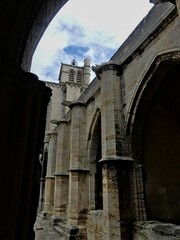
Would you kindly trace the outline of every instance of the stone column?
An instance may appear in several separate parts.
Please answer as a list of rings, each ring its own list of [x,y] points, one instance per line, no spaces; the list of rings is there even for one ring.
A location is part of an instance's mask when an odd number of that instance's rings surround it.
[[[69,171],[68,173],[69,167],[69,130],[68,121],[62,119],[59,123],[58,130],[57,151],[56,162],[55,179],[55,183],[54,204],[54,208],[53,212],[54,218],[58,218],[65,219],[66,217],[66,212],[68,203],[69,177]]]
[[[111,239],[115,240],[124,239],[130,240],[132,237],[132,230],[131,225],[132,221],[131,206],[131,200],[130,195],[131,187],[130,189],[132,159],[127,157],[123,159],[122,156],[121,158],[113,159],[101,162],[102,164],[103,190],[103,203],[104,225],[104,235],[103,239]]]
[[[45,121],[47,105],[50,97],[50,89],[46,87],[44,83],[38,80],[36,75],[22,71],[21,69],[9,63],[8,68],[1,70],[0,87],[0,140],[0,151],[1,155],[0,166],[1,171],[0,178],[1,199],[0,197],[1,215],[0,223],[1,229],[0,238],[3,239],[13,240],[18,239],[34,239],[33,225],[35,221],[39,195],[40,171],[39,153],[43,145],[43,141],[45,128]]]
[[[100,80],[101,94],[101,116],[102,150],[102,158],[99,162],[102,164],[103,184],[103,202],[104,224],[104,235],[103,239],[119,240],[120,239],[131,239],[129,228],[130,216],[130,169],[132,158],[127,156],[127,145],[125,141],[124,126],[124,122],[122,106],[120,74],[122,73],[121,67],[113,62],[109,62],[96,67],[95,71]]]
[[[83,235],[82,230],[85,226],[87,216],[86,216],[89,204],[89,198],[88,200],[89,192],[88,187],[89,169],[86,168],[87,162],[86,163],[87,158],[87,154],[85,150],[87,146],[86,145],[86,133],[85,129],[86,119],[86,108],[84,104],[80,102],[76,102],[70,105],[72,110],[71,125],[71,137],[70,142],[71,146],[70,151],[70,167],[69,174],[70,172],[69,187],[69,224],[77,226],[80,230],[79,230]]]
[[[103,182],[103,205],[104,225],[104,229],[103,233],[104,233],[103,239],[121,239],[120,236],[120,221],[119,202],[117,174],[117,170],[114,165],[110,165],[109,163],[104,163],[103,166],[102,174]]]
[[[109,63],[103,64],[98,67],[97,72],[100,78],[101,96],[101,116],[102,138],[102,159],[113,158],[117,156],[122,155],[123,142],[121,138],[122,138],[123,134],[121,132],[123,125],[121,119],[122,119],[121,112],[121,101],[120,80],[120,76],[121,70],[120,66],[114,63],[110,62]]]
[[[54,130],[53,132],[49,133],[49,140],[48,155],[47,172],[46,176],[45,191],[45,197],[44,210],[45,214],[51,214],[53,213],[54,201],[54,194],[55,174],[56,157],[57,143],[57,134]]]

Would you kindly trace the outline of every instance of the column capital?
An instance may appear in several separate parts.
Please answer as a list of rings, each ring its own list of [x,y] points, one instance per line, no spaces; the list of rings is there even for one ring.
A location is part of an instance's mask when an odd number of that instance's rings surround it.
[[[50,139],[50,137],[49,133],[46,133],[44,139],[44,144],[49,143]]]
[[[47,134],[49,137],[56,136],[57,134],[57,132],[56,131],[52,131]]]
[[[55,179],[55,176],[46,176],[46,179]]]
[[[117,71],[117,75],[121,76],[120,75],[122,74],[123,70],[122,71],[122,66],[112,61],[107,62],[103,63],[100,65],[92,66],[92,69],[95,73],[98,79],[100,80],[100,76],[102,73],[102,72],[110,70],[114,70]]]
[[[70,110],[71,109],[76,106],[85,107],[86,107],[86,104],[84,102],[80,101],[73,101],[75,102],[71,102],[69,106]]]
[[[68,123],[68,120],[64,119],[61,119],[59,122],[59,124],[66,123]]]
[[[54,119],[50,121],[50,123],[55,124],[58,126],[59,124],[66,123],[67,125],[68,121],[68,120],[65,119],[57,120]]]

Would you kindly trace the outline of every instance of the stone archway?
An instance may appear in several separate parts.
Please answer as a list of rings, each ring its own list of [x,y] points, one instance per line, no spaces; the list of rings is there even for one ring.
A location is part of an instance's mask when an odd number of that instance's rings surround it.
[[[53,5],[51,0],[45,0],[47,1],[38,2],[36,8],[39,4],[39,9],[37,15],[34,17],[32,25],[30,29],[29,28],[29,33],[25,47],[22,60],[21,66],[24,70],[29,71],[30,71],[32,58],[35,50],[44,32],[51,21],[58,12],[64,5],[69,0],[57,0],[53,2]]]
[[[151,220],[158,220],[168,222],[180,223],[180,194],[179,190],[180,184],[180,174],[179,176],[180,163],[179,159],[180,153],[180,101],[179,97],[180,83],[179,81],[180,77],[179,65],[171,73],[166,75],[165,82],[159,91],[157,98],[147,116],[144,128],[143,141],[143,147],[142,158],[144,165],[144,179],[146,198],[147,219]]]
[[[100,161],[102,157],[101,142],[101,114],[99,108],[96,112],[95,117],[94,117],[90,132],[88,139],[89,139],[89,157],[90,179],[90,209],[94,210],[94,209],[98,210],[103,208],[102,189],[102,167],[100,163],[98,162]]]
[[[179,95],[180,85],[179,81],[180,75],[180,68],[178,53],[172,53],[157,58],[156,60],[149,70],[146,80],[139,88],[139,102],[135,101],[137,106],[132,134],[132,150],[134,161],[135,159],[136,177],[138,174],[143,178],[135,179],[141,187],[141,192],[136,188],[135,192],[137,201],[136,210],[136,220],[158,220],[163,222],[180,223],[180,209],[179,200],[180,196],[179,192],[180,180],[179,172],[180,164],[178,160],[180,152],[180,104]],[[137,166],[142,166],[137,169]]]
[[[40,165],[39,160],[39,154],[42,147],[45,129],[45,122],[47,105],[51,94],[50,89],[46,87],[44,83],[38,80],[38,77],[33,74],[27,72],[30,68],[30,64],[34,50],[43,32],[52,18],[65,2],[60,0],[56,1],[47,0],[27,0],[25,1],[17,1],[3,2],[1,11],[2,35],[0,40],[1,50],[1,58],[0,73],[1,77],[0,98],[0,109],[1,115],[0,122],[1,128],[0,132],[1,138],[0,142],[1,160],[0,188],[2,197],[0,203],[2,207],[0,224],[1,226],[1,239],[7,239],[11,240],[18,239],[34,239],[33,225],[35,220],[39,194]],[[38,15],[43,20],[43,16],[47,21],[38,21]],[[24,58],[24,64],[21,63]]]
[[[102,238],[102,233],[101,229],[103,225],[103,191],[102,186],[103,188],[102,177],[102,166],[100,162],[98,161],[100,161],[102,157],[101,134],[101,114],[100,109],[97,109],[91,125],[89,134],[88,139],[88,153],[89,151],[88,157],[90,173],[89,178],[89,208],[90,210],[88,214],[87,225],[87,235],[92,239],[97,239],[98,237]],[[96,229],[100,228],[99,232],[95,231],[95,229]]]

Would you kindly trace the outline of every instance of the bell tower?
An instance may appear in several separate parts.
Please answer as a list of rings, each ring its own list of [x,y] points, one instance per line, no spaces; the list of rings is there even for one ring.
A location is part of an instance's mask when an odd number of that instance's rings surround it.
[[[72,63],[68,64],[61,63],[61,66],[59,76],[59,83],[62,93],[62,103],[66,103],[71,102],[77,100],[85,89],[87,88],[90,81],[90,59],[88,58],[84,59],[84,66],[78,66],[78,63],[75,57],[71,62]],[[64,115],[68,110],[68,107],[64,107],[67,109],[64,111]]]

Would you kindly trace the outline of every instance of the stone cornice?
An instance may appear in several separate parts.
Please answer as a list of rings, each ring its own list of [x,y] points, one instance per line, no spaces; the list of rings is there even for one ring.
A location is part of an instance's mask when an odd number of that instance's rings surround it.
[[[169,3],[164,3],[166,4],[159,4],[152,8],[146,16],[138,25],[125,41],[110,59],[111,60],[118,63],[122,65],[123,69],[133,60],[136,56],[141,54],[149,43],[155,39],[170,23],[178,14],[177,12],[177,8],[173,5]]]
[[[58,121],[58,125],[61,124],[65,124],[63,123],[67,124],[68,122],[68,120],[64,119],[60,119],[62,120]]]
[[[99,160],[99,163],[104,164],[119,164],[123,163],[128,164],[132,164],[134,162],[132,157],[122,156],[111,156],[113,157],[101,158],[103,159]]]
[[[76,106],[79,106],[86,107],[86,104],[84,102],[80,101],[73,101],[75,102],[71,102],[69,105],[70,110],[71,109]]]
[[[50,137],[54,135],[57,135],[57,132],[53,131],[49,132],[47,135]]]
[[[46,179],[55,179],[55,176],[46,176]]]
[[[123,71],[121,65],[114,63],[116,62],[110,61],[108,62],[103,63],[100,65],[92,66],[92,69],[95,73],[98,79],[100,79],[100,75],[101,75],[103,71],[114,70],[112,71],[117,71],[117,75],[121,76],[119,75],[121,75]]]
[[[62,172],[58,173],[55,173],[54,176],[60,176],[65,177],[69,177],[69,174]]]
[[[60,84],[59,83],[51,82],[46,82],[48,81],[44,82],[47,84],[45,85],[51,88],[52,87],[53,88],[54,87],[59,88],[60,86]]]
[[[85,168],[72,168],[68,170],[71,172],[90,172],[90,170]]]

